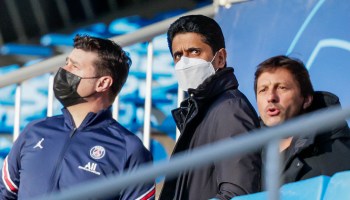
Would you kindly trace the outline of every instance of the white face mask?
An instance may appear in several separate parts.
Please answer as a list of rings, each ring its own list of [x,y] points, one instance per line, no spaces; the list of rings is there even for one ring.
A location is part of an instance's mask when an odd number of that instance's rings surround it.
[[[175,75],[178,81],[179,86],[182,90],[186,91],[190,88],[196,89],[204,80],[215,73],[214,66],[213,68],[212,61],[215,59],[216,53],[211,61],[209,62],[203,59],[195,58],[190,58],[182,56],[180,60],[176,63],[175,68]]]

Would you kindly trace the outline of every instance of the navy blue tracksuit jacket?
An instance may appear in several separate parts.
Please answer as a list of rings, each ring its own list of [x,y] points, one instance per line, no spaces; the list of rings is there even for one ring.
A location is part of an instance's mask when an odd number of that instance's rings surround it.
[[[0,181],[0,199],[29,199],[73,186],[84,182],[114,174],[118,174],[129,169],[131,170],[136,168],[140,165],[152,161],[152,156],[149,151],[145,148],[137,136],[127,130],[112,118],[110,109],[103,110],[98,113],[89,113],[84,120],[79,128],[75,128],[72,118],[68,110],[63,109],[63,115],[51,117],[38,121],[30,123],[23,131],[14,144],[9,154],[6,158],[2,170],[2,178]],[[137,199],[147,200],[154,199],[155,190],[154,183],[142,183],[128,188],[113,198],[126,200]]]

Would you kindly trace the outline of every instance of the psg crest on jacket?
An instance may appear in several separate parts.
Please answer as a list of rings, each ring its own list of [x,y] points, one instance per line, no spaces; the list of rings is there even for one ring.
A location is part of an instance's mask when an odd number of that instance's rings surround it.
[[[105,153],[105,148],[101,146],[95,146],[91,148],[90,152],[90,156],[94,159],[100,159],[104,157]]]

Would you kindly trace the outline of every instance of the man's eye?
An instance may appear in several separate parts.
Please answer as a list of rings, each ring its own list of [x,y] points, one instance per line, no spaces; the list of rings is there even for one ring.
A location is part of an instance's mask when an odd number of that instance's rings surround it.
[[[193,50],[192,49],[191,54],[198,54],[199,52],[199,50]]]
[[[265,92],[267,90],[264,88],[262,89],[261,89],[257,92],[260,93]]]
[[[175,62],[179,61],[181,59],[182,55],[180,54],[175,54],[173,59],[174,59]]]
[[[278,89],[282,90],[286,90],[287,88],[284,86],[279,86]]]

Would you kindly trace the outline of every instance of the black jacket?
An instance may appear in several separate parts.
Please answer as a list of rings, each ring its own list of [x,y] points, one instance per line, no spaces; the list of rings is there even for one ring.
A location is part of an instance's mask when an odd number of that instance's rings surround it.
[[[338,171],[350,170],[350,130],[345,120],[340,126],[335,127],[330,131],[302,137],[294,137],[292,140],[291,146],[286,149],[283,153],[284,159],[283,166],[283,183],[287,183],[302,180],[321,175],[331,176]],[[307,112],[311,112],[320,109],[340,104],[338,97],[328,92],[315,92],[313,102]]]
[[[237,89],[238,84],[233,72],[233,68],[226,68],[219,71],[214,75],[205,80],[196,90],[189,88],[189,98],[185,100],[181,103],[180,107],[172,111],[173,116],[180,131],[181,135],[174,148],[173,155],[185,150],[190,151],[195,148],[204,145],[223,139],[235,136],[259,127],[259,123],[257,115],[255,111],[245,96]],[[261,159],[259,154],[252,154],[238,156],[190,171],[186,171],[180,174],[176,179],[170,180],[166,179],[159,200],[200,200],[209,199],[215,197],[221,199],[229,199],[237,195],[258,192],[260,189],[260,175]]]

